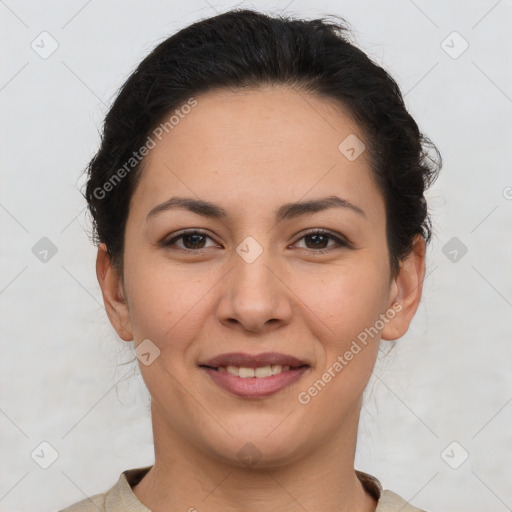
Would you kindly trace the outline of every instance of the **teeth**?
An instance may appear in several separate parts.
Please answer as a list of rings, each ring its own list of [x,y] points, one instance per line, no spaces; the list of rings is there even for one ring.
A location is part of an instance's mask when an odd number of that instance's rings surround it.
[[[239,375],[239,371],[238,367],[230,366],[229,365],[226,369],[228,373],[229,373],[232,375],[237,376]]]
[[[218,371],[222,372],[226,372],[232,375],[237,376],[241,378],[263,378],[268,377],[282,373],[282,372],[290,370],[290,366],[272,365],[268,365],[263,367],[254,368],[240,367],[235,366],[219,367]]]
[[[243,378],[247,378],[254,377],[255,375],[255,370],[251,368],[247,368],[241,367],[238,369],[239,377]]]
[[[256,375],[254,376],[260,378],[267,377],[268,377],[272,375],[272,371],[270,366],[266,366],[264,367],[256,368],[254,374]]]
[[[283,367],[279,365],[271,365],[271,371],[272,375],[274,375],[282,372],[283,371]],[[284,367],[288,369],[290,368],[288,367]]]

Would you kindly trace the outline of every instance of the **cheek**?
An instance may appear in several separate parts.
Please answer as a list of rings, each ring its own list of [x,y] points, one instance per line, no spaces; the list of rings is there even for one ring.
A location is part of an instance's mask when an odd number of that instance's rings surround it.
[[[366,328],[374,324],[384,309],[387,303],[388,289],[388,277],[389,269],[383,265],[381,261],[361,256],[358,262],[334,268],[320,276],[309,276],[298,279],[295,288],[301,290],[299,295],[305,304],[314,314],[317,318],[316,322],[321,330],[316,333],[319,339],[332,340],[329,344],[336,348],[342,348]]]
[[[211,286],[195,277],[185,275],[181,272],[170,272],[169,267],[148,265],[132,268],[130,288],[130,314],[136,347],[148,338],[159,349],[151,348],[157,355],[147,366],[141,357],[139,364],[141,374],[152,397],[158,400],[168,401],[168,406],[173,409],[177,404],[185,410],[186,394],[180,384],[190,378],[190,369],[185,363],[193,360],[190,354],[201,328],[201,312],[205,306],[204,298]]]
[[[180,272],[175,269],[171,276],[171,265],[154,256],[158,253],[141,234],[143,228],[134,221],[130,222],[129,216],[125,237],[125,252],[124,257],[125,285],[135,345],[146,339],[150,339],[161,349],[162,339],[166,332],[170,332],[179,319],[183,315],[182,310],[186,308],[186,299],[183,295],[185,291],[180,281]]]
[[[382,312],[386,296],[387,270],[382,268],[380,264],[371,264],[367,262],[364,266],[350,266],[350,272],[339,272],[330,280],[324,280],[322,292],[315,294],[314,300],[315,322],[311,324],[318,329],[314,334],[320,342],[316,346],[316,353],[319,366],[304,382],[296,399],[306,407],[307,414],[301,428],[317,432],[318,426],[316,418],[326,418],[325,423],[321,427],[322,436],[331,435],[346,418],[349,410],[357,410],[360,406],[361,397],[373,371],[379,347],[379,336],[370,337],[367,330],[374,325]]]
[[[211,294],[220,277],[215,272],[184,266],[180,268],[165,262],[161,263],[156,262],[146,265],[132,265],[130,275],[128,292],[130,299],[130,316],[136,345],[145,339],[149,339],[160,349],[162,361],[166,367],[179,371],[184,359],[188,360],[187,353],[189,349],[193,349],[193,342],[197,338],[208,315],[212,316]]]

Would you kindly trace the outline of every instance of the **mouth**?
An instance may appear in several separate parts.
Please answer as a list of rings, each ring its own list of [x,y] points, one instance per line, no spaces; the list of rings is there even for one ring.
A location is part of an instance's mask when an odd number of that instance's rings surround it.
[[[253,355],[238,353],[220,355],[197,365],[208,374],[215,384],[235,395],[248,398],[255,398],[268,396],[284,389],[300,379],[311,367],[308,363],[292,356],[276,353],[269,353]]]
[[[231,375],[243,378],[265,378],[292,370],[296,370],[300,368],[308,367],[308,365],[301,365],[296,367],[292,367],[288,365],[270,365],[253,368],[249,367],[241,367],[231,365],[227,366],[221,366],[217,367],[201,366],[204,368],[208,368],[220,372],[226,372]]]

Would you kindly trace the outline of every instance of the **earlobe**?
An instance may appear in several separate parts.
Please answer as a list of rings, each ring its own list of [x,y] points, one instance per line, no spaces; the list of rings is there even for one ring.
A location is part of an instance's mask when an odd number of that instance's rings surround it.
[[[98,247],[96,266],[96,273],[102,292],[105,308],[110,321],[112,325],[120,337],[125,341],[132,341],[133,337],[130,314],[127,301],[124,294],[122,278],[118,271],[113,267],[110,256],[104,243],[101,243]]]
[[[400,263],[400,269],[392,284],[389,307],[394,309],[395,313],[393,317],[385,326],[381,332],[381,338],[389,341],[397,339],[403,336],[407,331],[421,300],[423,281],[425,273],[425,254],[426,250],[425,241],[422,236],[417,235],[414,240],[412,251]],[[400,309],[395,305],[399,303]]]

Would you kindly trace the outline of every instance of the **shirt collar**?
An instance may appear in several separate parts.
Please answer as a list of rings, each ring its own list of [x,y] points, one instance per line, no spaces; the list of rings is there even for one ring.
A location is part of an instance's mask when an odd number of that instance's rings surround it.
[[[107,494],[105,501],[105,512],[116,511],[120,509],[130,512],[152,512],[148,508],[141,503],[133,492],[132,488],[139,483],[152,467],[153,465],[127,470],[121,474],[117,483]],[[356,476],[361,482],[366,491],[378,502],[380,499],[383,491],[383,487],[378,479],[371,475],[361,471],[355,470]]]

